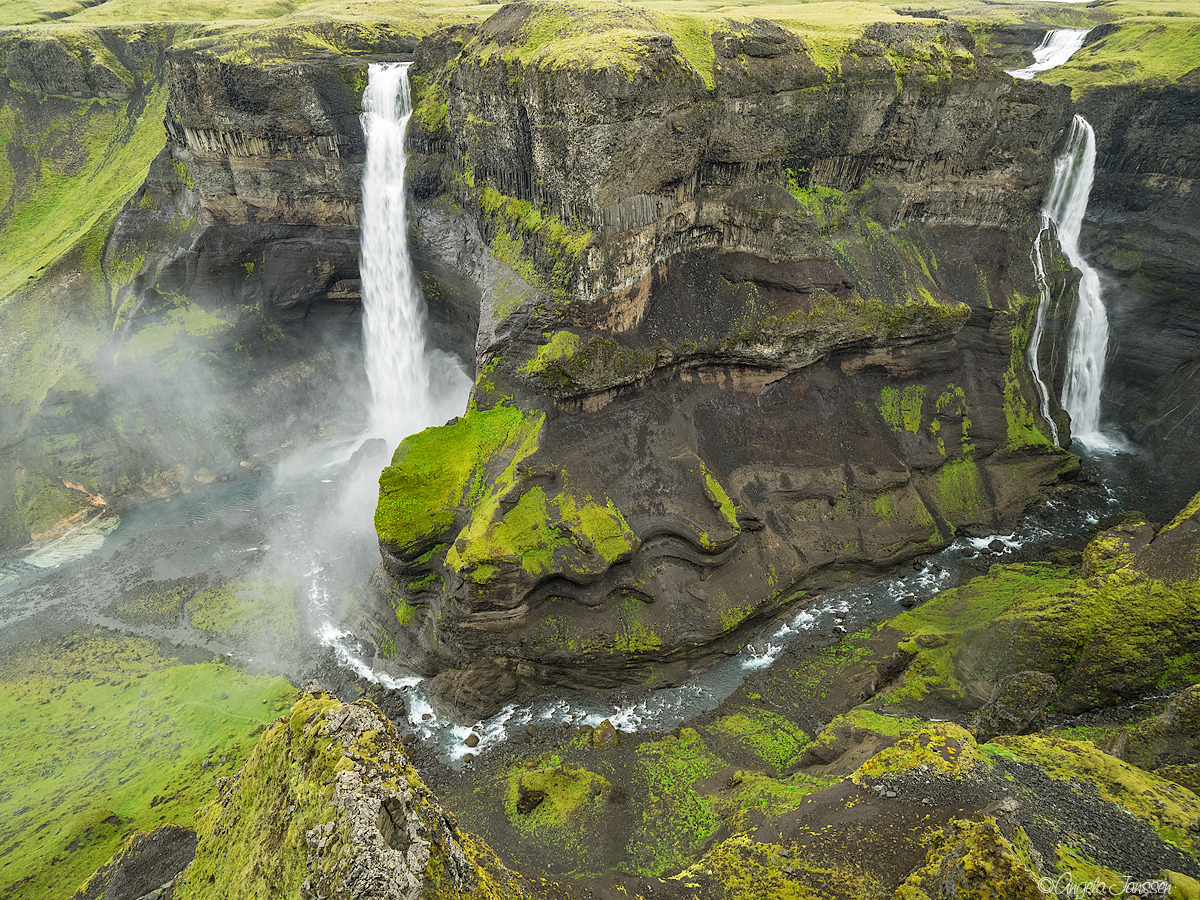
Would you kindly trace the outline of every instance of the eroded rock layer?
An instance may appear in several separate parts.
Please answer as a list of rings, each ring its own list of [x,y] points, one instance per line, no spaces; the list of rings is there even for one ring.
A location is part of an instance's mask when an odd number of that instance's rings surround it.
[[[486,709],[527,680],[598,686],[676,678],[688,664],[737,639],[742,624],[769,616],[812,591],[948,544],[956,529],[1010,518],[1075,464],[1046,438],[1024,354],[1038,290],[1028,256],[1054,151],[1070,114],[1066,89],[1014,80],[975,59],[967,32],[941,23],[870,27],[830,69],[798,35],[757,19],[714,31],[701,53],[649,14],[616,6],[584,14],[570,5],[513,3],[479,28],[427,38],[417,53],[412,180],[420,201],[416,241],[421,257],[468,274],[480,301],[477,390],[466,416],[405,440],[383,477],[376,522],[386,563],[376,579],[379,601],[362,626],[399,658],[419,660],[444,698],[467,708]],[[1055,294],[1070,293],[1070,272],[1054,261]],[[610,16],[635,34],[609,48]]]

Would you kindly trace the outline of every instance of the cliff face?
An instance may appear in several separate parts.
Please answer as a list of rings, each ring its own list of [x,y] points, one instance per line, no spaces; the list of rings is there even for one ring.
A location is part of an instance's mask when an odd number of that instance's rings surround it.
[[[378,607],[365,626],[439,676],[434,689],[461,707],[486,708],[526,680],[595,685],[674,678],[691,662],[737,640],[742,624],[774,614],[815,587],[839,583],[948,543],[955,530],[1012,516],[1075,462],[1047,441],[1023,358],[1036,290],[1028,254],[1052,155],[1070,114],[1066,89],[1014,81],[976,61],[966,31],[945,24],[872,26],[850,44],[834,74],[800,36],[758,19],[707,34],[707,49],[668,33],[646,14],[617,7],[584,17],[570,6],[513,3],[472,33],[451,33],[423,42],[415,73],[414,182],[422,202],[417,246],[472,275],[480,296],[479,375],[471,410],[455,423],[406,439],[382,478],[377,523],[385,559]],[[604,43],[607,14],[635,35]],[[558,40],[537,44],[551,23]]]
[[[1194,474],[1200,461],[1200,357],[1197,353],[1200,311],[1200,166],[1193,149],[1200,140],[1200,88],[1191,83],[1166,86],[1125,85],[1090,89],[1079,99],[1079,111],[1093,124],[1097,137],[1096,178],[1087,213],[1094,259],[1106,276],[1106,302],[1113,336],[1104,414],[1155,455],[1153,480],[1161,487],[1143,503],[1162,516],[1195,490]]]

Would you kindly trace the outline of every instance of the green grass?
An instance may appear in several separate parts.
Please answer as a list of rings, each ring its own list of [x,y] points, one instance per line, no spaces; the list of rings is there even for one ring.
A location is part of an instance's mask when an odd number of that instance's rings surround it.
[[[116,210],[140,185],[151,162],[166,142],[162,123],[166,102],[166,87],[155,85],[143,105],[135,101],[127,105],[109,100],[76,100],[56,97],[38,98],[9,92],[0,106],[0,143],[8,154],[0,163],[0,303],[66,252],[97,225],[109,221]],[[9,162],[18,152],[38,162],[15,172]]]
[[[809,736],[792,722],[780,715],[761,708],[748,707],[739,712],[720,717],[705,730],[710,733],[732,739],[776,772],[782,772],[792,765],[810,742]]]
[[[693,789],[696,783],[711,776],[726,764],[711,753],[696,731],[684,727],[678,738],[669,736],[660,741],[638,745],[635,780],[638,791],[637,804],[643,819],[626,849],[633,869],[643,875],[657,876],[681,866],[719,827],[714,797]]]
[[[215,778],[234,773],[253,745],[255,732],[289,706],[296,692],[283,679],[250,675],[219,663],[180,665],[158,653],[154,642],[95,634],[79,637],[70,649],[32,649],[7,658],[0,673],[0,895],[18,900],[52,900],[67,897],[118,848],[126,835],[167,823],[192,825],[195,808],[213,796]]]
[[[192,626],[212,636],[236,640],[245,637],[255,637],[263,640],[288,642],[295,639],[299,626],[295,589],[284,581],[263,580],[249,582],[234,582],[202,592],[187,605]]]
[[[1089,88],[1103,85],[1136,83],[1159,84],[1175,83],[1182,76],[1200,66],[1200,20],[1195,9],[1188,17],[1136,16],[1118,20],[1116,31],[1086,46],[1065,64],[1039,77],[1043,80],[1063,82],[1071,86],[1076,97]]]

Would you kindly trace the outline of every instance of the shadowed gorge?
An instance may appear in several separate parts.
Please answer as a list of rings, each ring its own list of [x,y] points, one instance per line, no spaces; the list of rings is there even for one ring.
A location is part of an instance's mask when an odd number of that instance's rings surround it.
[[[835,0],[721,5],[715,0],[318,0],[230,4],[214,0],[0,1],[0,580],[0,900],[499,900],[1015,900],[1084,895],[1200,897],[1200,528],[1196,169],[1200,8],[1194,0],[938,1],[922,9]]]

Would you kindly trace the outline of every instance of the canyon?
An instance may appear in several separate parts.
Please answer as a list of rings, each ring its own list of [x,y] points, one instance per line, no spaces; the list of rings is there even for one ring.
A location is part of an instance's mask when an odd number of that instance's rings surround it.
[[[312,5],[262,21],[121,22],[119,8],[63,12],[65,24],[16,24],[0,32],[8,205],[0,215],[7,278],[0,310],[0,526],[0,595],[26,604],[5,636],[21,709],[40,695],[45,641],[88,647],[71,678],[118,685],[97,656],[152,661],[143,703],[156,703],[159,672],[185,671],[243,705],[261,690],[265,709],[203,751],[178,778],[189,792],[221,775],[188,828],[131,840],[103,869],[72,848],[50,858],[96,874],[80,896],[118,898],[124,881],[169,897],[583,896],[886,896],[931,897],[955,884],[1034,897],[1039,876],[1099,868],[1196,885],[1190,708],[1196,580],[1197,270],[1195,69],[1132,77],[1120,54],[1143,20],[1100,9],[1011,8],[1021,22],[961,9],[680,11],[660,5],[516,0],[470,13],[366,3],[355,15]],[[105,606],[76,614],[94,633],[79,644],[69,615],[35,607],[92,563],[63,555],[63,575],[29,575],[39,555],[94,528],[96,546],[126,547],[93,568]],[[104,537],[153,533],[145,511],[173,520],[213,540],[211,571]],[[719,693],[657,720],[644,710],[723,678]],[[1062,753],[1078,755],[1078,797],[1055,794]],[[880,870],[866,872],[838,847],[880,847]],[[1030,64],[1067,31],[1071,46],[1052,68]],[[120,809],[86,834],[130,834]],[[1088,304],[1108,325],[1078,347]],[[866,830],[842,829],[841,807],[862,806]],[[835,829],[835,843],[805,843],[808,826]],[[302,692],[261,681],[282,670]],[[1062,184],[1083,193],[1065,206],[1053,198]],[[50,876],[29,862],[28,892]]]

